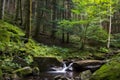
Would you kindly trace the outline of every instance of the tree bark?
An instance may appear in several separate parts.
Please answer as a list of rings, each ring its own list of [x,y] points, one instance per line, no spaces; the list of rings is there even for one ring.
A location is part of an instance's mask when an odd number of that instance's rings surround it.
[[[71,0],[67,0],[67,19],[70,20],[71,20]],[[70,41],[69,40],[70,36],[70,32],[68,30],[67,34],[67,38],[66,42],[69,43]]]
[[[110,6],[110,15],[109,24],[109,28],[108,39],[107,48],[110,48],[111,34],[111,32],[112,20],[111,11],[112,13],[111,8],[111,4]]]
[[[28,40],[30,38],[31,34],[31,23],[32,9],[32,0],[25,0],[25,27],[26,35],[25,36]]]
[[[37,4],[36,13],[36,27],[34,37],[36,37],[37,38],[39,34],[41,22],[43,15],[43,11],[41,9],[43,5],[43,0],[37,0]]]
[[[54,39],[55,39],[56,29],[56,16],[57,18],[56,11],[57,11],[56,4],[57,6],[56,0],[52,0],[53,9],[52,7],[53,10],[52,19],[53,22],[52,27],[51,37]]]
[[[0,19],[2,19],[3,15],[3,0],[0,0]]]

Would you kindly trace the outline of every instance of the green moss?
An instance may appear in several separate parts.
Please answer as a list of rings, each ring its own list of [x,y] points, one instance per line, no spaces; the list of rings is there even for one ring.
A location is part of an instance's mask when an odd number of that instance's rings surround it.
[[[94,73],[90,80],[119,80],[120,78],[120,63],[116,61],[112,61],[104,65],[98,70]]]

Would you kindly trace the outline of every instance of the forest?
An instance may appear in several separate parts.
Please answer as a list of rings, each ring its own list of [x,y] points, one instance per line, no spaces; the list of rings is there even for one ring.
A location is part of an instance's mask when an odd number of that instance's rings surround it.
[[[0,0],[0,80],[120,80],[120,0]]]

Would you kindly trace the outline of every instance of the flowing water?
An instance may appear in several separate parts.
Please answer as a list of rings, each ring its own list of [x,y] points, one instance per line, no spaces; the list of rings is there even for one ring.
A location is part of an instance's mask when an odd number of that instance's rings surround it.
[[[46,72],[40,73],[40,76],[34,77],[32,77],[32,76],[26,79],[23,80],[54,80],[54,77],[59,76],[63,76],[68,78],[72,80],[74,78],[78,76],[78,73],[72,71],[73,69],[72,68],[72,64],[74,63],[71,63],[67,66],[64,62],[62,67],[51,67],[51,70]],[[78,80],[78,79],[77,78],[77,80]]]

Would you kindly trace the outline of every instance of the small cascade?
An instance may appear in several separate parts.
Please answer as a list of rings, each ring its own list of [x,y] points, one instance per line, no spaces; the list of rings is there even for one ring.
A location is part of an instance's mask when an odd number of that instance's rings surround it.
[[[67,70],[70,71],[74,70],[72,68],[73,63],[71,63],[67,66],[65,62],[63,62],[63,67],[54,67],[50,68],[54,71],[48,71],[48,73],[66,73]]]

